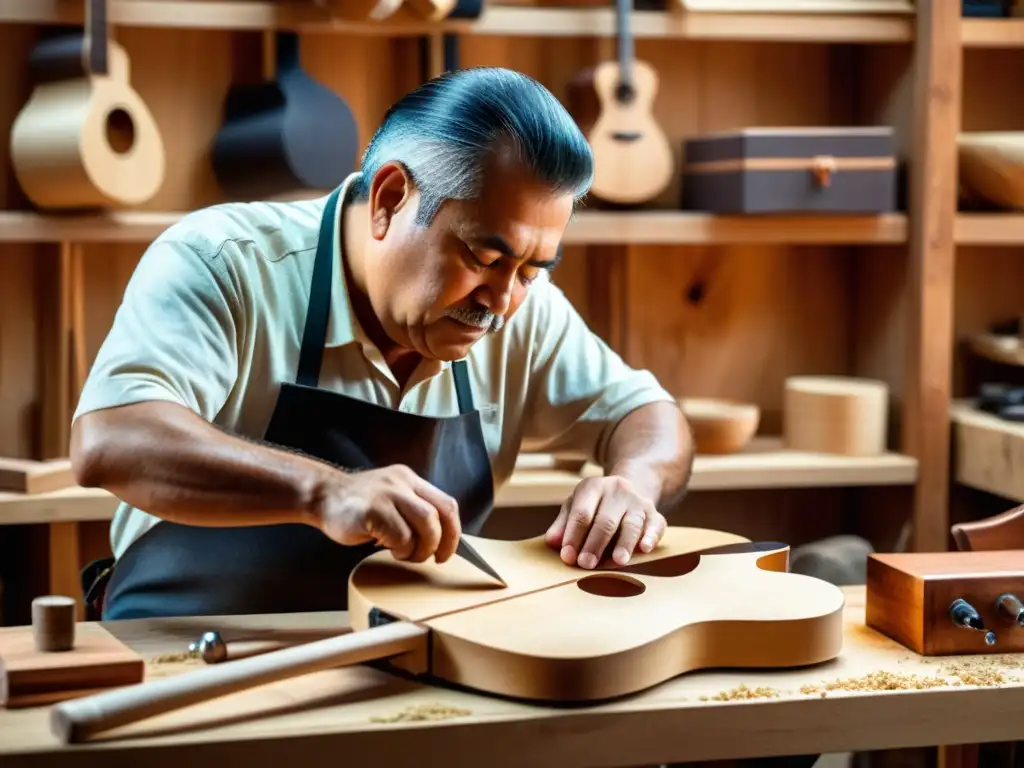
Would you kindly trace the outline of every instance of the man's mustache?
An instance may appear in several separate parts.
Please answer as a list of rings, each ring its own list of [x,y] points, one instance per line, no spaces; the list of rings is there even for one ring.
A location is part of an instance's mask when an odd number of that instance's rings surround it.
[[[458,307],[454,307],[444,310],[443,315],[454,319],[471,326],[488,329],[488,332],[497,332],[504,326],[505,320],[504,316],[494,314],[485,308],[473,309]]]

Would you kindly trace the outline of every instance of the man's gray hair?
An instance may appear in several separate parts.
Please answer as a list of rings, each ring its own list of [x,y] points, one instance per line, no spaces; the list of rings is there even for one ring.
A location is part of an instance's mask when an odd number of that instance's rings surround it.
[[[424,83],[392,105],[364,152],[356,198],[366,199],[374,175],[387,162],[400,162],[410,173],[421,196],[416,222],[426,227],[446,200],[473,200],[480,193],[485,165],[497,152],[509,151],[537,180],[550,186],[553,193],[571,194],[578,203],[588,191],[593,181],[593,155],[587,140],[561,103],[539,82],[519,72],[503,68],[483,67],[451,71]]]

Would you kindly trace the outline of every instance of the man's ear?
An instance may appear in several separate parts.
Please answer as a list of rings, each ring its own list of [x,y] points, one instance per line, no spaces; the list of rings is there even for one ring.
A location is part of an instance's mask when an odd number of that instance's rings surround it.
[[[371,235],[378,240],[384,239],[393,218],[404,207],[410,204],[414,191],[414,185],[411,175],[401,163],[390,162],[383,165],[376,173],[371,184],[368,197]]]

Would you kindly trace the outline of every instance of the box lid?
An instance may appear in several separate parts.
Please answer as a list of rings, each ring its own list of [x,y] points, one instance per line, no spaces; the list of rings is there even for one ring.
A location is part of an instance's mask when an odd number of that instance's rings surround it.
[[[840,158],[891,158],[895,151],[895,140],[893,128],[886,126],[871,127],[751,128],[709,134],[689,139],[685,141],[685,159],[687,164],[750,158],[810,158],[824,156]]]

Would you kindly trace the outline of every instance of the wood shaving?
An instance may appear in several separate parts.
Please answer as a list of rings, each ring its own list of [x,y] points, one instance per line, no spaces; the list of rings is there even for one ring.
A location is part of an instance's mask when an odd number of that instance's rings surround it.
[[[702,696],[701,701],[729,701],[770,698],[778,698],[780,694],[777,689],[763,686],[751,688],[743,684],[732,689],[720,692],[712,696]]]
[[[947,659],[941,661],[940,670],[942,674],[957,678],[962,684],[983,687],[988,687],[1020,681],[1019,677],[1005,674],[1007,669],[1024,669],[1024,659],[1012,656],[980,656],[963,658]]]
[[[189,661],[195,658],[195,654],[186,651],[184,652],[162,654],[152,657],[148,661],[152,664],[157,664],[180,663],[185,661]]]
[[[875,671],[863,676],[855,678],[840,679],[815,685],[811,684],[800,686],[801,693],[826,697],[829,691],[881,691],[904,690],[921,690],[951,685],[948,680],[937,676],[923,676],[912,674],[904,674],[885,671]]]
[[[422,721],[431,721],[444,720],[471,715],[470,710],[437,703],[412,706],[408,707],[395,715],[387,716],[376,716],[371,718],[371,722],[386,723]]]

